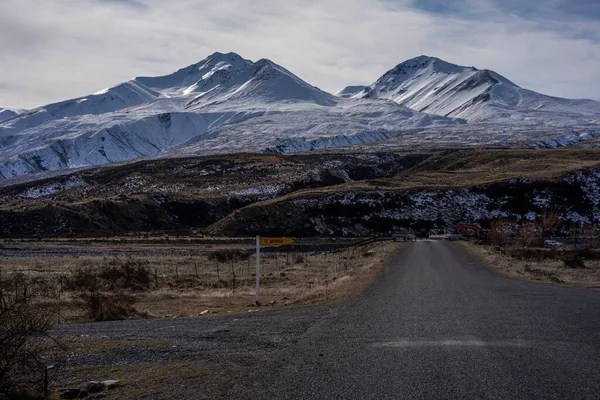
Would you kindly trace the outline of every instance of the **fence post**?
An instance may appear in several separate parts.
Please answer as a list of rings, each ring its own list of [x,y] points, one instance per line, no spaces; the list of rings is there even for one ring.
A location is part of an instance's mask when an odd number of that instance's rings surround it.
[[[256,279],[255,292],[255,296],[256,306],[260,305],[260,275],[261,271],[260,264],[260,236],[256,235]]]
[[[236,285],[236,279],[234,263],[233,258],[231,262],[232,276],[232,292],[235,293]]]

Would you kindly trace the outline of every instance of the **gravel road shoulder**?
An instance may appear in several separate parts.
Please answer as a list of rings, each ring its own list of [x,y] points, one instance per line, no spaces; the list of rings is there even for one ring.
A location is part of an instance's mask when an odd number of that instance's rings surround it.
[[[81,387],[89,380],[118,379],[124,384],[109,397],[124,399],[205,398],[221,398],[249,372],[267,363],[274,353],[297,341],[313,324],[328,313],[334,305],[266,312],[250,312],[246,315],[210,317],[204,318],[143,320],[59,326],[53,333],[69,345],[69,354],[58,354],[55,359],[58,367],[56,378],[61,388]]]

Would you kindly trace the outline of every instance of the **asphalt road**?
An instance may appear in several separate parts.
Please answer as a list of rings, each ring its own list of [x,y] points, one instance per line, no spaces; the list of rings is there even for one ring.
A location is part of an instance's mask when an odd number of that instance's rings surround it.
[[[481,266],[464,248],[457,244],[425,241],[407,245],[388,264],[384,273],[368,291],[353,300],[322,315],[289,345],[274,354],[271,360],[254,366],[254,373],[233,389],[230,398],[268,399],[600,399],[600,291],[572,288],[548,284],[541,284],[507,278]]]

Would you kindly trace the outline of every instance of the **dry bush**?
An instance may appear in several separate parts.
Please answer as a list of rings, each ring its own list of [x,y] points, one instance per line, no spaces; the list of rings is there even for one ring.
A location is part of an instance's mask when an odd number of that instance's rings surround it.
[[[112,262],[113,265],[105,266],[100,268],[86,267],[77,268],[72,274],[65,279],[66,289],[74,291],[88,291],[129,289],[135,291],[141,291],[148,290],[152,281],[152,277],[148,261],[127,260],[121,263]]]
[[[550,233],[556,230],[560,223],[560,214],[556,210],[552,209],[546,209],[538,221],[539,229],[541,236],[541,241],[543,244],[546,234]]]
[[[531,223],[525,223],[520,225],[517,236],[518,244],[522,246],[523,248],[535,246],[537,242],[538,228],[535,224]]]
[[[507,245],[510,237],[513,231],[514,225],[511,221],[505,220],[495,220],[490,222],[490,240],[494,245],[503,247]]]
[[[58,344],[48,335],[57,310],[41,307],[33,301],[32,295],[7,298],[0,290],[0,399],[23,399],[40,398],[43,391],[43,379],[46,366],[43,359],[43,355],[49,347]]]
[[[99,274],[99,278],[103,279],[111,284],[111,288],[128,289],[139,291],[147,290],[150,286],[152,279],[150,270],[148,266],[150,264],[146,261],[132,260],[127,260],[124,263],[112,266],[102,268]]]
[[[81,290],[95,290],[99,287],[101,283],[99,279],[97,269],[88,267],[83,267],[75,269],[70,275],[64,278],[65,289],[74,291]]]
[[[569,252],[564,254],[562,260],[566,268],[585,268],[584,256],[583,253],[579,252]]]
[[[216,261],[222,263],[232,261],[242,261],[247,260],[250,256],[251,252],[242,250],[234,249],[230,249],[226,250],[222,250],[211,252],[208,256],[209,261]]]
[[[78,296],[82,302],[82,306],[88,317],[96,322],[107,321],[123,320],[138,314],[134,307],[135,299],[133,296],[122,293],[103,293],[96,291],[82,292]]]

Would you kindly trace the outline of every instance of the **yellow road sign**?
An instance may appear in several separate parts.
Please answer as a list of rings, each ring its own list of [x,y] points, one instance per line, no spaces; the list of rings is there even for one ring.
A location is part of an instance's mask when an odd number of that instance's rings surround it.
[[[290,238],[271,238],[261,237],[260,240],[260,245],[263,246],[282,246],[289,245],[295,242],[294,241],[294,240]]]

